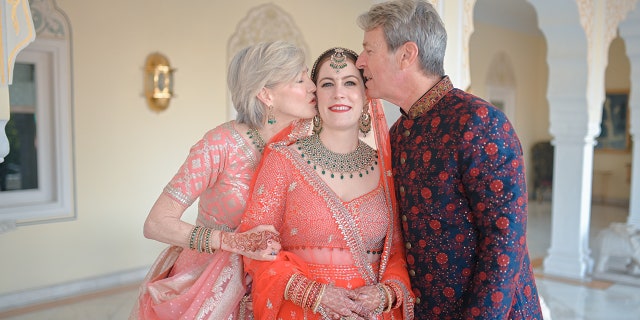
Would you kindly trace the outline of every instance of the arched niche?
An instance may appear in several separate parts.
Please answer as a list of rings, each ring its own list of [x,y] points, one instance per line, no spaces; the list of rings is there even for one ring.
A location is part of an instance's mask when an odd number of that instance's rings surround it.
[[[294,22],[293,18],[285,11],[276,5],[271,3],[267,3],[256,7],[250,10],[247,14],[238,24],[235,32],[229,40],[227,51],[227,65],[238,51],[246,47],[257,43],[270,41],[281,40],[287,41],[292,43],[303,49],[307,55],[307,61],[309,61],[309,50],[302,34]],[[227,95],[228,115],[228,119],[234,119],[236,115],[236,111],[234,108],[229,94]]]
[[[516,117],[516,86],[515,75],[511,60],[505,52],[499,52],[492,58],[486,80],[487,99],[494,105],[502,110],[507,116],[511,122],[515,125]]]

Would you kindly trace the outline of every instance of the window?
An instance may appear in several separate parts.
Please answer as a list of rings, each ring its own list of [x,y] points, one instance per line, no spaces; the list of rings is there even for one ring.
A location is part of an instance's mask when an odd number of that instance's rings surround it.
[[[18,225],[29,224],[52,220],[66,219],[75,217],[75,203],[72,140],[70,46],[68,39],[52,38],[41,38],[39,33],[35,41],[20,52],[16,59],[13,82],[9,87],[10,103],[10,119],[5,128],[9,142],[10,150],[4,161],[0,166],[0,221],[10,221]]]

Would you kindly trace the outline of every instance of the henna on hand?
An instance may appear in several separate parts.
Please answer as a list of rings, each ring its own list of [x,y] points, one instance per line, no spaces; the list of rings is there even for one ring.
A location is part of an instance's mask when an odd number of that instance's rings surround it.
[[[258,251],[267,250],[272,245],[277,244],[278,250],[273,250],[276,254],[279,249],[280,237],[278,233],[270,230],[262,230],[261,226],[242,233],[229,233],[225,232],[221,235],[222,243],[228,247],[229,251],[240,252],[248,252],[252,253]]]
[[[263,250],[267,249],[268,245],[270,244],[270,240],[280,241],[279,235],[273,232],[269,231],[262,231],[254,233],[253,232],[236,234],[232,233],[227,233],[223,235],[223,243],[227,245],[233,249],[238,249],[243,251],[254,252],[259,250]]]
[[[324,312],[335,319],[344,318],[361,320],[367,318],[361,315],[365,313],[361,304],[353,299],[357,299],[357,294],[352,290],[331,286],[327,286],[325,293],[321,298],[320,302]]]

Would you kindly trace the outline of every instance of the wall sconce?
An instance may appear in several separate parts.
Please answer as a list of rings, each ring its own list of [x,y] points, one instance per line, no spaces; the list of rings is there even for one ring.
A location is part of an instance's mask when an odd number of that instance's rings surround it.
[[[168,108],[170,100],[173,96],[174,79],[173,76],[175,69],[171,68],[169,61],[164,55],[156,52],[149,55],[146,60],[145,65],[144,85],[146,98],[150,108],[155,111],[162,111]]]

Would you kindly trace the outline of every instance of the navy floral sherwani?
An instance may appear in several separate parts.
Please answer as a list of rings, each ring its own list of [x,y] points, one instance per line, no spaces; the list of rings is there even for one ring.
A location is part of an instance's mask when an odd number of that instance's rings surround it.
[[[415,319],[542,319],[538,295],[528,252],[526,237],[527,201],[524,162],[520,142],[508,119],[501,111],[480,98],[453,87],[446,75],[397,120],[390,130],[393,162],[393,171],[403,225],[409,272],[416,297]]]

